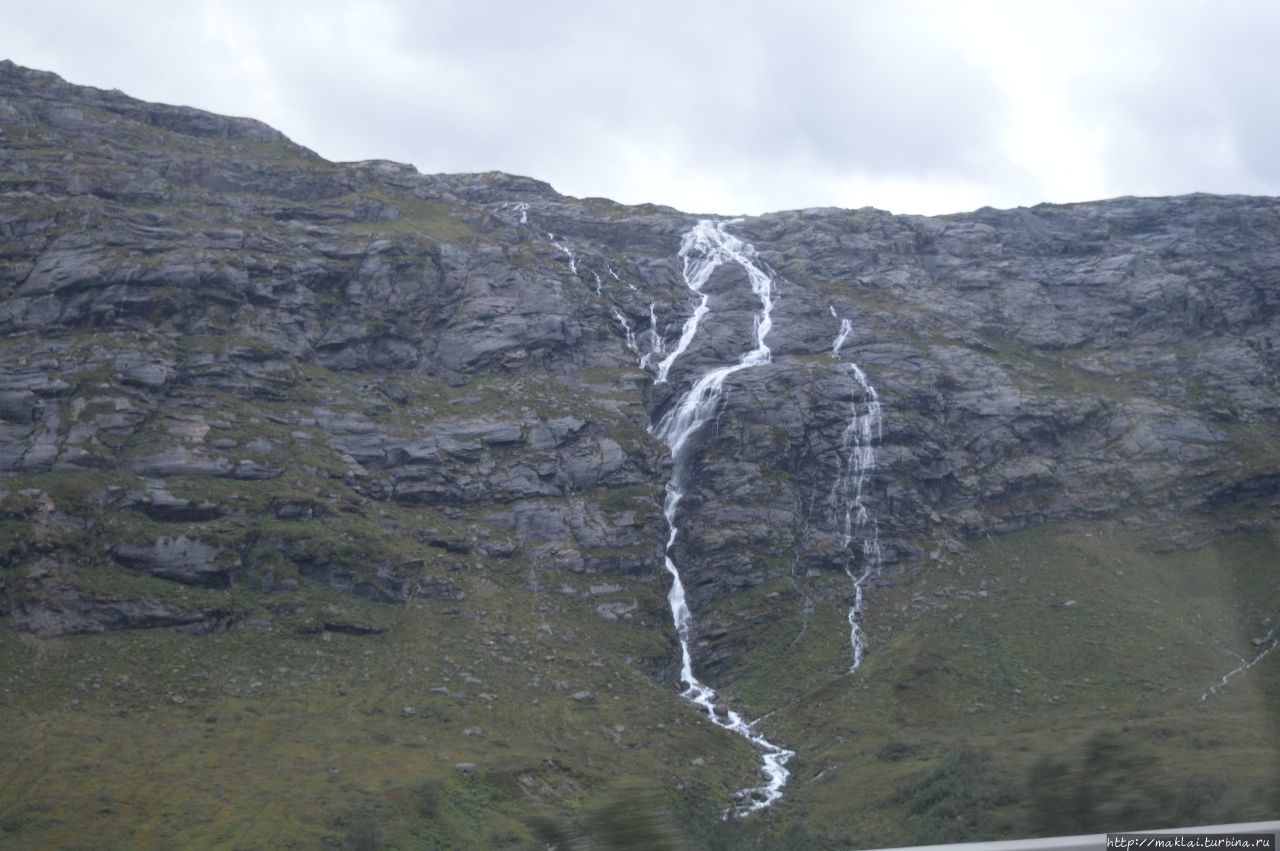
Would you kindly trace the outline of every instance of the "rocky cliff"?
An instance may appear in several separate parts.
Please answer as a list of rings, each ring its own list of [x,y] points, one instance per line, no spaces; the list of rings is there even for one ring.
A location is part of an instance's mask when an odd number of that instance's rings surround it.
[[[594,618],[659,630],[667,646],[649,661],[655,681],[673,681],[677,662],[662,565],[668,530],[661,506],[672,458],[652,429],[701,375],[750,351],[762,309],[742,266],[724,263],[694,292],[680,241],[701,218],[668,208],[564,197],[540,181],[503,174],[426,175],[394,162],[329,163],[258,122],[151,104],[0,62],[0,605],[14,629],[45,637],[168,626],[205,634],[256,624],[305,632],[360,628],[289,603],[319,585],[391,606],[434,600],[463,613],[489,604],[474,599],[476,580],[509,584],[513,594],[588,604]],[[1162,532],[1167,549],[1186,549],[1238,528],[1273,528],[1280,486],[1280,200],[1196,195],[920,217],[865,210],[809,209],[743,219],[726,225],[773,277],[771,361],[728,376],[713,421],[697,432],[673,554],[689,591],[701,672],[715,683],[751,682],[750,657],[781,621],[806,623],[816,606],[848,607],[851,577],[867,574],[869,607],[882,587],[911,587],[923,571],[967,558],[974,542],[1037,526],[1101,521]],[[849,535],[850,425],[875,392],[883,412],[859,498],[871,521]],[[1209,528],[1178,523],[1195,512],[1214,513]],[[707,312],[691,336],[688,323],[703,294]],[[876,564],[861,540],[876,535]],[[848,648],[840,623],[829,640]]]

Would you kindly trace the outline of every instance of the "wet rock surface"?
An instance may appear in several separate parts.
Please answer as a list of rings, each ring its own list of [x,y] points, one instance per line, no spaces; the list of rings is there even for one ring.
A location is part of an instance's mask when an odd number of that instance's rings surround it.
[[[257,122],[141,102],[0,62],[0,503],[4,527],[0,575],[11,625],[44,634],[217,623],[223,615],[89,590],[77,575],[121,569],[159,583],[286,595],[309,581],[395,605],[423,596],[461,601],[462,572],[496,572],[583,575],[590,584],[664,583],[661,498],[671,459],[648,429],[702,373],[749,350],[758,304],[737,266],[718,269],[705,286],[710,312],[663,384],[653,380],[696,304],[681,275],[679,240],[697,219],[668,208],[566,198],[539,181],[502,174],[428,175],[388,161],[330,164]],[[867,400],[848,367],[857,362],[881,397],[885,422],[865,492],[890,572],[945,544],[1071,518],[1114,517],[1137,525],[1181,511],[1277,501],[1280,456],[1280,201],[1196,195],[923,217],[871,210],[801,210],[747,219],[730,226],[776,275],[771,363],[729,377],[717,419],[700,432],[675,550],[713,665],[732,657],[753,625],[731,622],[731,596],[780,576],[841,575],[855,553],[842,538],[835,488],[850,411]],[[631,597],[593,604],[606,621],[631,617]],[[59,560],[57,583],[31,573],[48,558]],[[832,356],[843,318],[853,331]]]

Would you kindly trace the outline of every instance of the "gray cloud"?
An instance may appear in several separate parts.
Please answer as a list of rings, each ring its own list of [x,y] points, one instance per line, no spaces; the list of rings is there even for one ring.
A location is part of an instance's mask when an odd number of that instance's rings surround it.
[[[1053,181],[1011,147],[1010,136],[1042,119],[1014,96],[1019,68],[1001,60],[1002,49],[1044,47],[1046,58],[1033,69],[1056,85],[1033,110],[1056,116],[1065,134],[1100,139],[1096,160],[1060,164],[1102,175],[1093,190],[1113,194],[1203,190],[1273,192],[1280,183],[1280,162],[1271,157],[1280,133],[1271,102],[1280,72],[1267,38],[1280,19],[1266,4],[1218,6],[1187,0],[1029,7],[1000,0],[957,6],[938,0],[870,0],[866,2],[555,2],[516,4],[493,0],[250,2],[96,4],[63,0],[8,13],[0,50],[15,61],[55,71],[77,82],[123,89],[136,96],[261,118],[331,159],[384,157],[412,162],[424,171],[506,170],[547,179],[563,191],[729,212],[826,204],[940,212],[950,205],[1034,203]],[[1095,67],[1073,65],[1073,52],[1059,49],[1064,20],[1075,37],[1092,45]],[[983,40],[999,25],[1005,42]]]
[[[1158,7],[1158,14],[1140,15],[1133,8],[1112,27],[1124,31],[1127,60],[1083,81],[1072,103],[1082,122],[1102,129],[1105,141],[1101,157],[1109,185],[1131,194],[1165,194],[1200,191],[1270,194],[1280,190],[1280,161],[1274,156],[1280,141],[1280,61],[1273,38],[1280,29],[1280,7],[1267,3],[1210,3],[1199,0],[1173,0]]]

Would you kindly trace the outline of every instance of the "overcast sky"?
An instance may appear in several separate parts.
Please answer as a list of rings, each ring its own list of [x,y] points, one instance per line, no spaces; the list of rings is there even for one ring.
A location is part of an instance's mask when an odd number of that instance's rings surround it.
[[[121,90],[140,98],[259,118],[332,160],[384,158],[412,163],[424,172],[501,170],[545,179],[566,194],[668,204],[691,212],[742,213],[811,206],[878,207],[901,213],[933,213],[1112,197],[1208,192],[1280,195],[1280,2],[1182,0],[963,2],[959,0],[590,1],[368,0],[123,2],[0,0],[0,58],[58,73],[73,82]]]

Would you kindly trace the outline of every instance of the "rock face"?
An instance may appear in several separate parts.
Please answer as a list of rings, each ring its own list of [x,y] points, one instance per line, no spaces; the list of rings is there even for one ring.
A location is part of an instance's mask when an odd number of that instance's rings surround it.
[[[230,583],[228,575],[216,565],[217,551],[214,547],[180,536],[172,540],[162,537],[149,547],[121,545],[112,553],[121,564],[148,572],[155,576],[186,584],[217,588],[227,588]]]
[[[534,588],[573,574],[660,584],[667,529],[660,502],[671,459],[649,429],[700,375],[749,351],[759,307],[740,266],[719,267],[703,287],[709,311],[662,383],[654,380],[696,307],[677,250],[695,218],[667,208],[567,198],[534,180],[502,174],[428,175],[392,162],[328,163],[260,123],[134,100],[0,62],[0,601],[15,627],[45,632],[223,623],[226,613],[171,611],[151,601],[96,597],[82,579],[93,572],[124,570],[159,582],[284,594],[315,581],[391,604],[422,596],[458,598],[458,570],[529,576]],[[714,665],[728,662],[753,628],[731,614],[734,594],[780,577],[840,577],[862,554],[846,540],[838,491],[852,413],[869,400],[849,365],[859,365],[884,406],[863,496],[890,572],[936,548],[1051,521],[1112,516],[1139,525],[1191,510],[1278,500],[1280,482],[1280,200],[1196,195],[926,217],[829,209],[777,213],[729,225],[776,276],[770,363],[731,375],[716,420],[701,431],[675,550]],[[601,617],[629,616],[634,606],[612,604]]]

